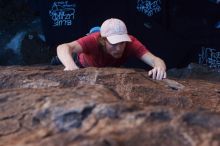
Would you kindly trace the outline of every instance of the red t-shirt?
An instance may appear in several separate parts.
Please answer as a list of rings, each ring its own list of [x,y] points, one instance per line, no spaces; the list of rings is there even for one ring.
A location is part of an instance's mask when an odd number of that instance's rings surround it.
[[[100,33],[98,31],[97,33],[93,33],[87,36],[81,38],[76,41],[82,46],[83,50],[83,52],[78,54],[78,57],[79,61],[83,67],[104,67],[108,66],[117,67],[121,65],[126,61],[128,57],[133,56],[135,56],[139,58],[147,52],[148,50],[143,44],[134,37],[130,35],[129,35],[132,41],[127,43],[125,49],[121,58],[117,59],[113,57],[109,54],[104,51],[100,46],[98,42],[98,38],[100,37]]]

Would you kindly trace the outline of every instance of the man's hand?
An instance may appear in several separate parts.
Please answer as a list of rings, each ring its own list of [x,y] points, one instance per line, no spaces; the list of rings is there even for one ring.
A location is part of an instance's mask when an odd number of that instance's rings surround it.
[[[142,61],[149,65],[153,67],[153,69],[148,72],[148,75],[152,77],[154,79],[159,80],[163,80],[161,79],[166,78],[167,74],[166,76],[166,66],[163,60],[149,52],[148,52],[144,54],[141,58]]]
[[[64,70],[65,71],[71,71],[79,69],[79,67],[77,66],[67,66],[69,67],[65,67]]]
[[[77,41],[72,41],[74,42],[66,43],[62,44],[57,47],[57,55],[59,59],[65,67],[64,71],[70,71],[75,70],[79,68],[75,63],[72,56],[73,53],[79,53],[83,51],[81,50],[83,50],[81,46]]]
[[[166,74],[165,68],[161,67],[154,67],[153,69],[148,72],[148,75],[152,77],[152,79],[161,80],[165,78],[166,78],[167,75]]]

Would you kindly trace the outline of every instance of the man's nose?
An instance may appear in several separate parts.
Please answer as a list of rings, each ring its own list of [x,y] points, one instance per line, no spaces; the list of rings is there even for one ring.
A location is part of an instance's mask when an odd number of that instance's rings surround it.
[[[119,45],[118,44],[115,48],[116,51],[120,51],[121,50],[121,46]]]

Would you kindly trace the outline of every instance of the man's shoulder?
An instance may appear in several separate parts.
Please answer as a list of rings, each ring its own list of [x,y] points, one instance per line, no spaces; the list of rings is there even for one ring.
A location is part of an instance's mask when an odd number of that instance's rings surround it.
[[[85,53],[91,53],[97,49],[98,47],[98,39],[100,35],[100,33],[92,33],[90,34],[85,36],[77,40],[78,43],[82,46],[84,54]]]
[[[100,32],[95,32],[90,34],[87,36],[93,38],[96,40],[100,37]]]
[[[96,43],[100,35],[100,33],[98,32],[96,33],[92,33],[83,37],[79,38],[77,41],[81,43]]]

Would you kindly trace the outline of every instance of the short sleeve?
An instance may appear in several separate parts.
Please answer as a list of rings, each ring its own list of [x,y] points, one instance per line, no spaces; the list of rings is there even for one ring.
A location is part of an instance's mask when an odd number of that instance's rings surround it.
[[[130,37],[132,41],[132,42],[127,44],[129,45],[127,46],[130,52],[132,52],[132,55],[133,53],[136,57],[140,58],[146,53],[149,51],[138,39],[130,35]]]

